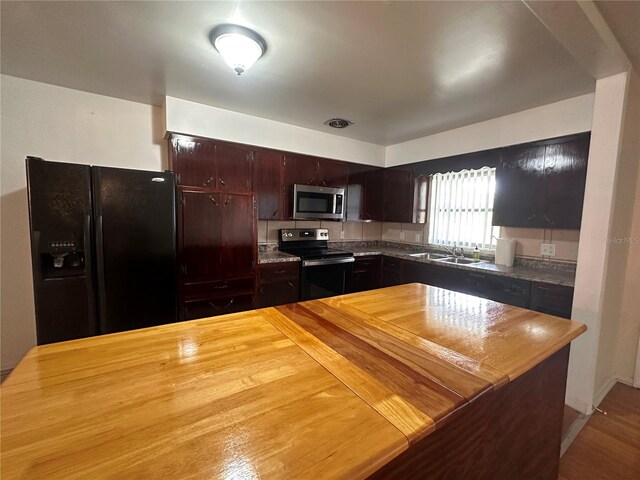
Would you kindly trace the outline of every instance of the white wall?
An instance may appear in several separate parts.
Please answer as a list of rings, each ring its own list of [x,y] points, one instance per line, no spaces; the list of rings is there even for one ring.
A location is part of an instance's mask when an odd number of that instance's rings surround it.
[[[593,120],[581,231],[572,314],[572,318],[587,325],[588,331],[572,343],[566,401],[570,406],[583,413],[591,413],[596,393],[596,369],[598,349],[602,334],[604,300],[608,277],[612,272],[609,268],[609,246],[607,242],[612,226],[615,186],[623,122],[624,104],[626,92],[627,74],[623,73],[596,81]],[[605,324],[604,339],[612,335],[611,324],[608,320]]]
[[[386,153],[386,167],[484,150],[587,131],[591,129],[594,93],[581,96],[508,115],[394,145],[388,146]]]
[[[640,324],[640,238],[640,193],[637,189],[640,182],[640,79],[634,74],[630,74],[623,128],[623,132],[618,159],[619,170],[615,191],[614,207],[611,230],[609,234],[609,259],[603,307],[603,314],[601,334],[599,345],[595,387],[596,395],[607,387],[612,380],[619,379],[632,384]]]
[[[35,328],[24,158],[28,155],[69,162],[152,170],[166,169],[166,143],[163,139],[163,113],[160,108],[2,75],[0,79],[1,171],[1,281],[0,300],[1,370],[12,368],[35,343]]]
[[[385,147],[275,121],[166,96],[165,101],[167,131],[183,133],[277,149],[377,166],[385,166]]]

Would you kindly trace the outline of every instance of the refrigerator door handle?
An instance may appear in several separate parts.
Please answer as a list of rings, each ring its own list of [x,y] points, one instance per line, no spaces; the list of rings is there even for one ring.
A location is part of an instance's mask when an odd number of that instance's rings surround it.
[[[96,216],[95,236],[96,248],[96,268],[97,272],[98,310],[100,314],[99,317],[99,333],[107,333],[107,325],[106,292],[104,277],[105,272],[104,263],[103,221],[103,216],[100,214]]]
[[[97,305],[94,293],[94,275],[93,268],[92,245],[92,217],[89,213],[84,215],[83,230],[84,262],[85,266],[85,273],[87,293],[90,311],[89,312],[92,334],[93,335],[98,334],[98,327],[96,318],[97,314]]]

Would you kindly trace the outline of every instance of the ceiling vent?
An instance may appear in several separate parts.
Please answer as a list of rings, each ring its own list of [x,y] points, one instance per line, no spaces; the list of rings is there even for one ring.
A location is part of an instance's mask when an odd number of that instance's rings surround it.
[[[353,122],[348,120],[337,118],[332,118],[323,123],[325,124],[323,125],[327,125],[333,128],[341,129],[353,124]]]

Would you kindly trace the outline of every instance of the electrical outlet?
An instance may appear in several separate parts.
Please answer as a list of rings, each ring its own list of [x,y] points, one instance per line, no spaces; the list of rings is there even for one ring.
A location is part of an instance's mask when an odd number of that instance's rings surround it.
[[[401,231],[400,234],[400,240],[404,240],[405,238],[405,232]]]
[[[421,234],[417,233],[416,235],[415,233],[415,241],[417,242],[421,242]]]
[[[541,256],[555,256],[556,254],[556,248],[555,244],[548,244],[543,243],[541,246],[540,252]]]
[[[340,239],[344,239],[344,231],[341,230],[340,233]]]

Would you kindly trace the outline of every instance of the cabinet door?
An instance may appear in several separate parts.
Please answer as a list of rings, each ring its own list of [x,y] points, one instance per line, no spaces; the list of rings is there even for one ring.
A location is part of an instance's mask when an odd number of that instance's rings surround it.
[[[351,291],[356,292],[371,290],[380,288],[381,281],[380,277],[381,257],[375,256],[369,256],[367,257],[356,257],[353,268]]]
[[[259,296],[259,304],[260,308],[263,308],[297,302],[299,299],[299,284],[297,279],[291,279],[275,282],[263,283],[260,285]]]
[[[365,196],[365,190],[366,172],[359,172],[350,175],[347,191],[347,197],[346,220],[351,221],[366,220],[365,215],[365,206],[364,202]]]
[[[384,221],[393,222],[412,223],[414,216],[414,209],[415,187],[413,180],[413,171],[404,167],[397,168],[393,168],[385,169],[384,178],[384,188],[385,196],[383,210]]]
[[[206,192],[180,191],[180,217],[179,254],[181,266],[181,283],[221,278],[220,259],[221,252],[220,235],[220,218],[221,203],[220,194]]]
[[[286,219],[291,219],[293,215],[293,184],[312,185],[317,185],[318,171],[318,158],[302,155],[286,154],[284,161],[284,178],[285,196],[284,200],[286,216]]]
[[[531,309],[541,312],[565,318],[571,318],[574,288],[567,286],[556,285],[533,282],[531,289]]]
[[[547,146],[545,153],[544,178],[544,208],[543,217],[549,227],[555,228],[574,229],[580,229],[586,178],[588,153],[589,147],[589,135],[578,140]]]
[[[383,221],[385,200],[385,186],[384,169],[369,170],[365,174],[364,200],[363,211],[363,220],[368,221]]]
[[[278,152],[262,151],[255,152],[254,173],[254,188],[257,196],[258,208],[258,218],[261,220],[285,220],[284,207],[284,192],[283,183],[284,155]]]
[[[253,195],[233,194],[222,193],[220,197],[220,227],[219,234],[221,238],[221,251],[220,268],[223,278],[233,278],[245,276],[255,276],[256,245],[256,209]]]
[[[549,226],[544,217],[544,178],[545,146],[517,146],[509,148],[504,151],[499,165],[496,170],[496,187],[494,200],[493,225],[520,227],[542,227]]]
[[[215,145],[212,141],[190,137],[177,136],[171,139],[171,167],[176,174],[176,181],[178,185],[215,188],[215,165],[214,161]]]
[[[349,167],[346,162],[326,159],[318,159],[318,185],[337,188],[347,188],[348,183]]]
[[[220,143],[215,146],[215,159],[217,175],[217,186],[219,189],[237,192],[248,192],[253,190],[252,177],[253,151],[249,149]]]

